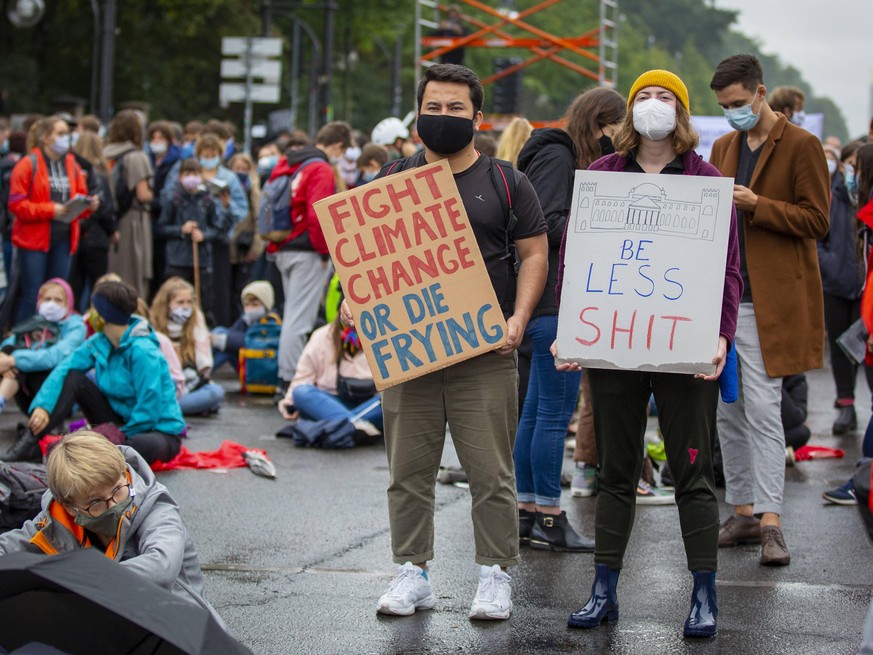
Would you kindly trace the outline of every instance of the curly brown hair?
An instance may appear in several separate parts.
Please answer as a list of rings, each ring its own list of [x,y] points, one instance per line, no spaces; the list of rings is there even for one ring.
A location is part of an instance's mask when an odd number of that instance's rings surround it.
[[[111,121],[108,129],[106,143],[123,143],[129,141],[138,148],[141,148],[143,144],[143,126],[139,116],[133,109],[126,109],[117,113]]]

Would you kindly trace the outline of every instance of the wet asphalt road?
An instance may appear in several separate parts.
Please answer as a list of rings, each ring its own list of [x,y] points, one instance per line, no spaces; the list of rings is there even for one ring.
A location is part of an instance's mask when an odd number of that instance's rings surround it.
[[[566,616],[586,602],[593,573],[593,555],[524,551],[521,565],[512,569],[515,610],[510,622],[469,622],[466,613],[475,591],[478,570],[474,563],[468,491],[437,484],[436,553],[430,576],[439,600],[436,609],[405,618],[376,616],[375,603],[396,570],[391,561],[385,490],[388,476],[383,448],[369,447],[346,451],[320,451],[295,448],[290,441],[271,436],[283,423],[268,399],[240,396],[232,378],[220,380],[230,394],[217,417],[191,419],[190,450],[212,450],[225,438],[267,450],[279,473],[276,481],[257,477],[247,470],[162,472],[160,478],[176,496],[199,550],[206,577],[207,594],[232,631],[257,654],[580,653],[624,653],[838,654],[855,652],[871,593],[873,549],[866,538],[856,508],[824,505],[820,492],[844,481],[852,473],[870,410],[859,404],[859,432],[847,437],[831,437],[833,385],[828,369],[809,373],[811,443],[846,449],[845,459],[802,462],[787,470],[784,532],[793,558],[789,567],[768,569],[758,565],[758,546],[720,550],[718,583],[719,637],[704,641],[682,640],[682,625],[688,610],[690,588],[675,506],[640,507],[619,586],[621,621],[592,631],[566,629]],[[595,499],[572,499],[567,492],[564,505],[573,524],[592,535]],[[0,447],[11,441],[20,414],[13,410],[0,415]],[[456,463],[449,444],[443,463]],[[858,397],[865,397],[863,379],[858,379]]]

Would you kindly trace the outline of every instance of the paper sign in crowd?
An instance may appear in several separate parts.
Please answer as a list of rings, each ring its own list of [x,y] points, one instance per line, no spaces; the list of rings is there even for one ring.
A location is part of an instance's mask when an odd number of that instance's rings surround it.
[[[391,175],[316,203],[315,208],[346,298],[350,305],[376,386],[380,390],[498,348],[507,341],[505,322],[448,163],[443,161]]]
[[[567,234],[557,344],[558,362],[577,362],[584,367],[684,373],[714,373],[712,359],[717,352],[732,197],[733,180],[728,178],[590,171],[576,171],[572,208]]]

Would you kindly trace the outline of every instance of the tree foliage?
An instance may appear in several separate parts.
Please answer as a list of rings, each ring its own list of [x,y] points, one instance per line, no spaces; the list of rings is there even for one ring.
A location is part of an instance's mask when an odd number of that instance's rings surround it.
[[[217,105],[222,36],[260,36],[262,0],[124,0],[118,2],[114,90],[115,106],[129,100],[149,103],[152,116],[181,120],[214,116],[242,122],[242,106],[233,105],[224,111]],[[720,9],[705,0],[620,0],[618,90],[624,93],[639,73],[658,66],[677,72],[688,86],[694,114],[720,114],[709,84],[713,68],[725,55],[752,51],[761,58],[768,87],[792,83],[807,92],[807,111],[826,113],[825,132],[846,138],[844,116],[830,99],[816,96],[799,71],[782,63],[778,56],[762,53],[759,44],[734,30],[735,12]],[[395,39],[401,38],[403,113],[414,108],[414,0],[334,0],[332,115],[366,131],[387,115],[391,106],[391,71]],[[46,17],[34,28],[22,31],[0,19],[0,80],[6,93],[6,110],[14,113],[53,111],[61,95],[90,99],[94,26],[90,0],[48,1]],[[546,59],[523,69],[523,113],[532,119],[546,120],[559,118],[573,98],[596,82]],[[255,105],[255,118],[264,121],[270,111],[289,107],[291,86],[291,42],[295,19],[306,24],[323,49],[326,40],[324,0],[272,0],[271,35],[284,38],[282,96],[278,106]],[[598,0],[566,0],[523,19],[535,28],[560,37],[579,36],[598,27],[600,9]],[[315,91],[310,82],[311,71],[321,74],[321,59],[314,57],[309,37],[301,41],[298,126],[308,125],[307,98]],[[483,78],[494,72],[494,58],[510,56],[531,57],[530,50],[467,48],[465,62]],[[565,49],[557,54],[596,73],[598,64]],[[498,19],[461,2],[463,14],[490,25]],[[507,24],[500,32],[526,38],[532,34]],[[515,10],[523,12],[541,0],[515,0]],[[315,80],[316,86],[327,82],[323,74]],[[491,89],[486,88],[486,110]]]

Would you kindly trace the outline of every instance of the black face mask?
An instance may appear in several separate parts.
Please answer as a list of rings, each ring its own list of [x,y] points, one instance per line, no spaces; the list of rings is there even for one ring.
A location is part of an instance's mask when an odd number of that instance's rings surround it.
[[[613,144],[612,139],[604,134],[599,139],[599,143],[601,151],[601,156],[603,156],[614,153],[615,149]]]
[[[472,142],[475,131],[475,125],[473,119],[446,115],[435,115],[423,114],[418,117],[417,124],[418,134],[425,146],[434,153],[441,155],[450,155],[460,151]]]

